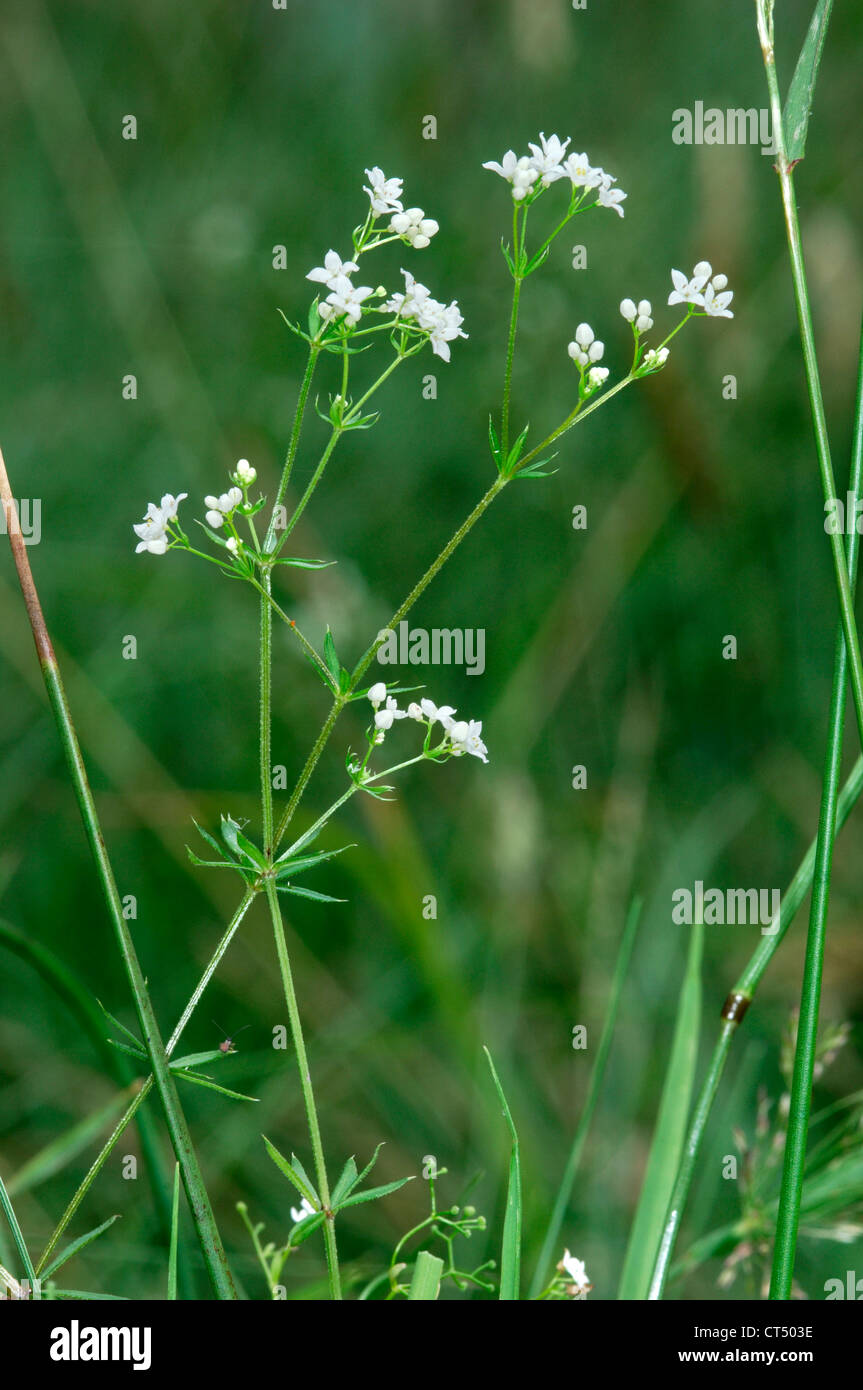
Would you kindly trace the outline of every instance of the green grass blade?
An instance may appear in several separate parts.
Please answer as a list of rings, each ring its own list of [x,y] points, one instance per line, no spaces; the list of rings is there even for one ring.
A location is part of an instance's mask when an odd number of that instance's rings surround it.
[[[120,1218],[119,1214],[112,1216],[99,1226],[88,1232],[69,1244],[43,1271],[41,1276],[44,1282],[51,1278],[60,1268],[81,1251],[94,1241]]]
[[[0,1179],[0,1205],[4,1213],[23,1267],[31,1288],[36,1287],[37,1277],[27,1247],[10,1198],[1,1177]]]
[[[804,157],[807,134],[816,81],[832,7],[832,0],[818,0],[790,85],[783,112],[783,126],[785,135],[786,151],[789,161],[796,162]]]
[[[108,1103],[72,1127],[25,1162],[8,1182],[8,1193],[12,1196],[32,1189],[61,1171],[99,1136],[102,1132],[128,1105],[136,1088],[116,1094]]]
[[[564,1219],[571,1197],[583,1150],[601,1088],[617,1018],[623,985],[629,966],[642,908],[642,899],[635,899],[631,904],[614,970],[606,1016],[590,1080],[588,1094],[574,1137],[530,1287],[529,1297],[534,1300],[541,1292],[552,1257],[557,1247]]]
[[[506,1302],[520,1299],[520,1276],[522,1229],[522,1191],[519,1140],[509,1107],[488,1048],[484,1047],[493,1080],[512,1139],[502,1247],[499,1299]]]
[[[171,1301],[176,1301],[178,1295],[177,1282],[178,1255],[180,1174],[179,1165],[175,1164],[172,1207],[172,1219],[168,1266],[167,1299]]]
[[[438,1298],[443,1267],[443,1260],[427,1251],[420,1251],[417,1258],[407,1299],[414,1301],[434,1301]]]
[[[680,995],[673,1041],[648,1162],[629,1241],[617,1298],[625,1300],[647,1299],[650,1280],[684,1143],[696,1069],[701,1013],[701,965],[704,935],[703,924],[695,923],[692,928],[685,973]]]
[[[20,526],[8,524],[7,533],[47,693],[103,897],[135,1005],[142,1036],[147,1040],[147,1049],[156,1086],[175,1154],[182,1167],[184,1185],[213,1291],[220,1300],[238,1298],[204,1180],[165,1051],[156,1016],[119,893],[56,655],[48,632]],[[0,495],[8,517],[17,517],[17,505],[0,450]]]

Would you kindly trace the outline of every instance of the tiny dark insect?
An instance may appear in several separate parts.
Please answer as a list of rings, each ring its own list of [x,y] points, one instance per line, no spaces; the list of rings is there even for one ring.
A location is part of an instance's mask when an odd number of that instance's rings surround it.
[[[219,1051],[226,1055],[237,1051],[232,1037],[228,1036],[224,1041],[219,1044]],[[226,1031],[213,1019],[214,1026],[221,1031]],[[238,1032],[238,1033],[243,1031],[251,1025],[245,1025]]]

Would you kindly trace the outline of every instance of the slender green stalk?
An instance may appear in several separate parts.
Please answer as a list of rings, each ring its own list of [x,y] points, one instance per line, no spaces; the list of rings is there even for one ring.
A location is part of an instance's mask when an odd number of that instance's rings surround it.
[[[319,345],[312,343],[310,349],[299,393],[286,457],[276,495],[269,525],[264,544],[264,551],[268,553],[273,550],[275,543],[275,523],[279,509],[283,504],[296,456],[310,388],[321,349]]]
[[[37,1270],[43,1268],[82,1202],[87,1192],[124,1131],[152,1089],[154,1081],[152,1074],[142,1082],[140,1089],[106,1141],[66,1208],[40,1259]],[[250,890],[245,895],[230,922],[170,1037],[165,1050],[168,1057],[172,1055],[192,1015],[254,898],[255,894]]]
[[[181,1167],[184,1186],[213,1290],[219,1299],[234,1299],[236,1294],[221,1239],[168,1062],[145,981],[120,900],[55,654],[48,634],[17,517],[17,509],[4,462],[0,452],[0,495],[6,515],[10,542],[46,688],[61,740],[102,890],[124,966],[177,1160]]]
[[[509,443],[509,426],[511,383],[518,321],[521,287],[524,278],[521,272],[521,249],[519,243],[519,206],[514,202],[513,211],[513,254],[512,258],[514,286],[507,347],[501,418],[501,451],[503,459],[507,459]],[[522,227],[522,248],[524,243],[524,234],[526,229],[527,209],[525,209]]]
[[[836,637],[827,752],[824,773],[809,925],[779,1203],[770,1292],[770,1299],[790,1299],[806,1162],[806,1151],[817,1041],[817,1034],[832,861],[845,714],[848,664],[846,640],[840,623]],[[863,335],[861,331],[854,438],[849,490],[856,498],[863,478]],[[853,517],[847,537],[847,566],[853,593],[860,542]]]
[[[334,1214],[330,1209],[331,1199],[315,1100],[287,945],[276,883],[269,877],[266,881],[266,893],[272,921],[280,972],[300,1078],[313,1154],[318,1192],[326,1217],[323,1227],[331,1296],[335,1300],[341,1299],[341,1286],[334,1225]]]
[[[20,1259],[27,1278],[32,1291],[37,1283],[37,1276],[25,1241],[10,1198],[1,1177],[0,1178],[0,1206],[6,1218]]]
[[[794,163],[788,160],[781,101],[774,57],[772,3],[765,7],[765,0],[757,0],[758,28],[769,94],[776,151],[775,167],[779,180],[811,413],[825,504],[837,496],[819,374],[803,252],[793,182]],[[839,533],[831,530],[830,541],[844,634],[850,665],[850,676],[860,741],[863,747],[863,668],[845,551]]]
[[[724,1069],[731,1043],[773,956],[812,885],[818,840],[813,840],[782,898],[778,919],[772,923],[769,933],[761,936],[759,943],[723,1005],[719,1036],[710,1059],[706,1076],[694,1106],[680,1164],[671,1197],[662,1238],[652,1274],[648,1297],[652,1300],[661,1298],[667,1281],[671,1259],[688,1197],[705,1129]],[[863,790],[863,756],[856,763],[844,785],[838,801],[836,821],[836,836],[840,833]]]
[[[529,1298],[533,1300],[539,1298],[552,1257],[558,1246],[560,1233],[570,1201],[582,1153],[604,1078],[606,1065],[616,1023],[623,986],[631,957],[642,906],[642,899],[634,899],[630,908],[615,966],[604,1024],[591,1075],[587,1097],[576,1129],[545,1236],[530,1285]]]

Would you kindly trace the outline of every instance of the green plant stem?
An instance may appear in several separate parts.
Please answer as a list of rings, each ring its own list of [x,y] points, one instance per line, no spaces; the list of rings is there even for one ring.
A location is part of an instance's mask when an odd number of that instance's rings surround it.
[[[33,1264],[10,1198],[1,1177],[0,1178],[0,1206],[6,1218],[27,1279],[32,1292],[38,1283],[36,1271]]]
[[[632,952],[642,907],[641,899],[635,899],[630,908],[615,966],[610,995],[600,1040],[591,1074],[587,1097],[574,1136],[544,1240],[536,1264],[529,1291],[529,1299],[534,1300],[539,1298],[553,1254],[557,1248],[561,1229],[571,1197],[583,1149],[602,1086],[608,1056],[614,1032],[624,982]]]
[[[508,456],[511,383],[518,321],[521,287],[523,279],[521,268],[523,242],[526,225],[526,208],[522,228],[522,248],[519,244],[518,206],[516,202],[513,208],[513,275],[514,285],[508,337],[502,401],[501,424],[501,455],[505,462]]]
[[[836,637],[827,751],[824,772],[810,914],[780,1194],[770,1291],[770,1299],[790,1299],[806,1162],[806,1153],[815,1059],[837,803],[845,714],[848,665],[846,640],[840,623]],[[861,333],[854,435],[849,490],[854,497],[859,493],[863,471],[863,337]],[[847,537],[847,566],[853,594],[860,542],[853,519]]]
[[[837,496],[818,367],[808,289],[793,182],[793,165],[787,158],[782,111],[773,47],[772,15],[764,22],[762,0],[758,0],[759,32],[770,100],[776,153],[775,168],[779,178],[786,232],[805,368],[807,387],[825,504]],[[863,748],[863,669],[846,556],[840,535],[833,530],[830,539],[835,577],[844,634],[850,666],[850,676],[860,741]]]
[[[266,880],[266,893],[273,927],[280,972],[300,1078],[313,1154],[319,1198],[326,1217],[323,1227],[331,1297],[335,1300],[341,1299],[341,1286],[334,1225],[334,1215],[330,1209],[331,1198],[314,1095],[297,1001],[276,884],[272,878]]]
[[[237,1296],[215,1219],[160,1034],[144,977],[123,911],[59,669],[47,629],[17,519],[17,510],[4,462],[0,452],[0,493],[8,522],[9,538],[49,699],[63,747],[98,877],[134,1000],[143,1039],[146,1046],[174,1150],[182,1172],[184,1186],[213,1290],[219,1299],[233,1299]]]
[[[719,1036],[712,1053],[705,1078],[694,1106],[670,1202],[662,1238],[653,1270],[648,1298],[661,1299],[667,1281],[671,1259],[688,1197],[704,1133],[731,1045],[743,1016],[754,998],[767,967],[812,885],[818,841],[813,839],[782,899],[776,929],[761,937],[759,943],[728,996],[723,1007]],[[856,763],[844,785],[838,801],[836,821],[836,836],[840,833],[863,790],[863,756]]]
[[[271,553],[275,544],[275,523],[279,509],[283,504],[296,456],[309,393],[321,348],[319,344],[311,343],[310,349],[299,393],[286,457],[277,491],[263,548],[266,553]]]
[[[37,1272],[44,1267],[82,1202],[87,1192],[124,1131],[152,1089],[154,1080],[152,1075],[142,1081],[140,1089],[106,1141],[69,1203],[39,1260]],[[256,894],[248,890],[233,916],[168,1041],[165,1050],[168,1057],[172,1055],[192,1015]]]

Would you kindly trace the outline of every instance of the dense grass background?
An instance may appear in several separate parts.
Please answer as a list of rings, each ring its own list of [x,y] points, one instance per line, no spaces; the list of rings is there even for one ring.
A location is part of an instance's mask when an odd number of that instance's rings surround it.
[[[671,889],[693,885],[785,887],[816,827],[836,609],[774,177],[758,148],[674,146],[671,113],[676,107],[765,105],[752,1],[590,6],[576,13],[565,0],[323,0],[274,12],[269,0],[185,5],[31,0],[0,33],[2,152],[2,443],[17,494],[43,499],[43,541],[30,554],[67,679],[122,891],[138,895],[137,944],[165,1031],[173,1025],[235,901],[235,888],[187,863],[192,815],[212,825],[222,810],[257,820],[254,596],[183,557],[135,557],[130,523],[163,491],[213,492],[241,454],[272,492],[286,442],[303,356],[276,311],[299,316],[311,297],[303,274],[364,215],[363,167],[378,162],[442,225],[427,252],[380,252],[375,271],[395,289],[401,263],[464,310],[469,337],[438,370],[438,400],[422,399],[423,356],[390,383],[377,429],[347,439],[296,535],[296,552],[339,560],[325,573],[284,572],[283,602],[315,640],[330,622],[341,652],[354,659],[488,484],[486,417],[499,403],[509,283],[497,243],[509,224],[506,188],[479,165],[554,129],[620,177],[627,215],[584,218],[525,291],[513,417],[543,431],[564,414],[573,375],[564,347],[582,318],[606,340],[608,364],[625,371],[630,344],[616,305],[624,294],[665,302],[669,270],[707,256],[736,289],[734,321],[692,325],[665,371],[566,439],[555,478],[509,488],[413,613],[417,624],[487,628],[486,674],[428,671],[427,693],[485,721],[492,764],[420,769],[390,806],[356,798],[329,839],[357,844],[318,885],[349,899],[342,908],[297,904],[290,934],[331,1167],[384,1141],[379,1181],[418,1171],[428,1153],[451,1170],[442,1194],[453,1201],[478,1172],[473,1199],[499,1229],[507,1143],[479,1045],[491,1046],[523,1138],[529,1245],[538,1243],[586,1090],[591,1055],[572,1051],[574,1023],[596,1043],[629,896],[640,891],[647,905],[608,1076],[565,1233],[603,1298],[614,1295],[666,1062],[688,931],[671,923]],[[7,557],[0,568],[0,916],[56,952],[127,1023],[131,1014]],[[193,1051],[251,1023],[223,1076],[262,1098],[253,1111],[189,1087],[183,1093],[233,1265],[251,1297],[263,1292],[234,1202],[283,1239],[293,1195],[265,1157],[259,1132],[307,1156],[300,1092],[290,1056],[269,1047],[271,1027],[285,1021],[265,910],[256,906],[185,1039]],[[799,187],[837,476],[845,480],[860,304],[859,7],[837,6]],[[0,954],[0,1167],[5,1175],[113,1094],[102,1057],[26,963]],[[745,1023],[714,1115],[683,1241],[737,1214],[736,1185],[719,1177],[734,1125],[752,1128],[757,1084],[779,1094],[778,1038],[798,995],[805,921],[801,914]],[[75,1266],[75,1286],[160,1298],[166,1264],[145,1178],[125,1182],[117,1153],[90,1196],[80,1231],[119,1211],[124,1220]],[[837,849],[823,1018],[860,1020],[862,969],[859,815]],[[327,696],[294,648],[278,636],[274,758],[297,770],[324,715]],[[357,1273],[371,1272],[425,1208],[420,1182],[344,1221],[341,1251]],[[708,929],[705,1044],[726,992],[754,945],[754,928]],[[19,1203],[26,1234],[38,1247],[85,1170],[86,1155]],[[811,1296],[863,1259],[863,1247],[802,1242],[798,1275]],[[345,716],[302,808],[309,819],[342,789],[344,749],[362,727]],[[860,1028],[818,1090],[821,1103],[863,1086]],[[811,8],[802,0],[778,6],[780,68],[786,82]],[[315,1293],[324,1264],[313,1242],[285,1271],[292,1293]],[[295,479],[304,482],[325,427],[313,419]],[[676,1291],[716,1297],[714,1263]],[[588,244],[588,270],[572,271],[566,241]],[[588,506],[588,532],[571,530],[573,504]],[[588,790],[570,790],[574,763],[588,765]],[[738,636],[738,661],[720,659],[725,634]],[[138,117],[137,142],[119,138],[126,113]],[[138,376],[138,401],[122,400],[121,378]],[[272,270],[277,243],[287,244],[291,270]],[[721,399],[724,374],[738,376],[738,400]],[[427,113],[438,117],[438,140],[420,138]],[[125,635],[137,636],[138,660],[121,659]],[[421,916],[427,893],[438,895],[437,921]]]

